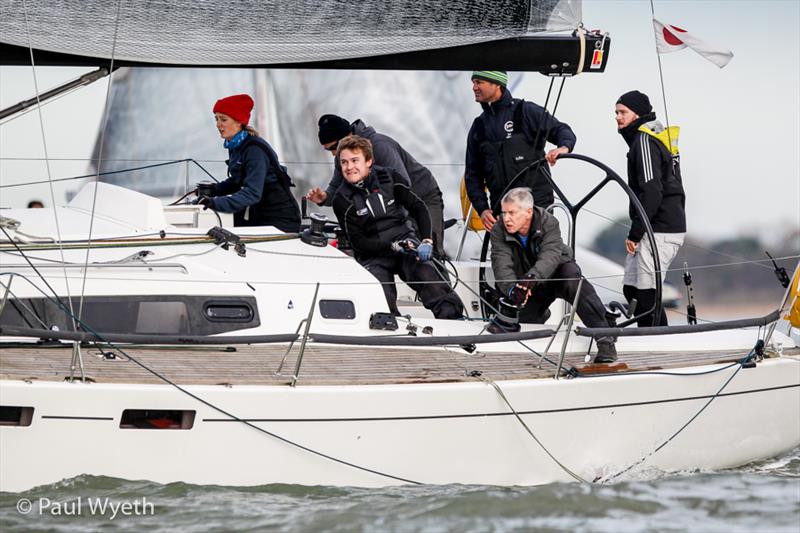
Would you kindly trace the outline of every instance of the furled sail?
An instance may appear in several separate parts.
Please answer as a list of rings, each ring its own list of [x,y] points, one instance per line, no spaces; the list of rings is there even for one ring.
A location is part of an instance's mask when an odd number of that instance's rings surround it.
[[[118,65],[224,66],[308,66],[352,68],[395,68],[468,69],[483,63],[512,70],[542,70],[532,65],[552,63],[554,51],[565,49],[574,57],[586,58],[586,54],[574,54],[578,49],[573,36],[537,36],[554,32],[575,30],[581,23],[581,0],[474,0],[421,2],[417,0],[363,0],[355,3],[336,0],[254,0],[234,2],[211,0],[92,1],[78,0],[5,0],[0,25],[0,57],[5,64],[29,62],[29,47],[35,50],[38,64],[107,64],[112,57]],[[541,48],[548,58],[534,52]]]

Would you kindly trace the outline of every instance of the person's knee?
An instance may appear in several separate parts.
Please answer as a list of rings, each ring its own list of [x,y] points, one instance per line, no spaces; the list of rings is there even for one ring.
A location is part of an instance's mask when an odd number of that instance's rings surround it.
[[[552,277],[566,279],[575,279],[580,278],[582,274],[580,268],[575,261],[568,261],[558,266]]]

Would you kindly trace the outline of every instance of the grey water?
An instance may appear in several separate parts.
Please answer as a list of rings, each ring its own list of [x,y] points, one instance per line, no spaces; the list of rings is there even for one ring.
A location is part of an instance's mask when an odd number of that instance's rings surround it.
[[[253,487],[202,486],[179,483],[162,484],[92,476],[81,476],[20,493],[0,492],[0,531],[85,531],[89,530],[170,531],[243,531],[250,530],[304,532],[332,531],[343,532],[491,532],[552,531],[600,532],[690,531],[703,532],[800,532],[800,447],[780,457],[728,470],[671,474],[646,474],[621,482],[604,485],[560,483],[534,487],[456,486],[403,486],[378,489],[322,487],[276,484]],[[465,464],[464,468],[481,468],[480,464]]]

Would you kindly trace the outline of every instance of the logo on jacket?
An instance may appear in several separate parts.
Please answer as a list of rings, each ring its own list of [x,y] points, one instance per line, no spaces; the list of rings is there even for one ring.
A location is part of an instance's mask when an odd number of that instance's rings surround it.
[[[507,137],[510,137],[514,130],[514,125],[513,121],[507,121],[504,125],[504,129],[507,133]]]

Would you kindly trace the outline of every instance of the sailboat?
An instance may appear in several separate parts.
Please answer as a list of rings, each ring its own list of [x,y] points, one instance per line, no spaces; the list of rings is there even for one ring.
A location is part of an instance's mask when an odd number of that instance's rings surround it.
[[[258,485],[269,483],[364,486],[459,483],[497,485],[534,485],[561,481],[608,482],[643,473],[725,468],[777,455],[800,445],[800,348],[791,310],[797,301],[797,281],[767,316],[696,325],[602,330],[581,326],[570,309],[556,303],[550,324],[524,325],[519,333],[489,334],[484,320],[439,321],[421,311],[386,322],[387,304],[377,281],[345,253],[323,243],[330,228],[318,221],[302,234],[287,234],[270,227],[244,228],[193,205],[166,206],[156,197],[113,184],[92,180],[65,205],[42,210],[11,209],[2,211],[0,290],[0,491],[18,491],[82,474],[203,484]],[[55,13],[41,2],[12,2],[0,25],[0,56],[8,63],[67,64],[118,66],[211,65],[322,68],[471,69],[486,65],[563,76],[605,70],[611,38],[581,28],[578,1],[492,2],[493,16],[487,19],[484,2],[433,3],[420,13],[411,2],[384,13],[383,2],[344,8],[339,2],[264,3],[236,21],[236,40],[250,47],[230,46],[231,7],[209,2],[178,2],[138,11],[135,5],[74,6],[79,14]],[[591,365],[596,336],[618,335],[619,360],[613,365]],[[574,154],[564,156],[602,169],[608,186],[626,186],[613,170],[590,158]],[[89,41],[61,23],[69,20],[103,28]],[[336,46],[320,46],[322,36],[348,35],[357,28],[359,39]],[[184,31],[158,31],[173,19]],[[329,20],[336,15],[344,26],[331,31]]]

